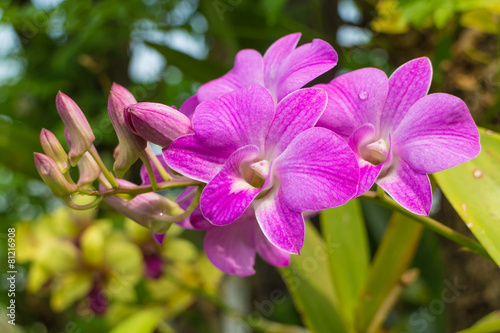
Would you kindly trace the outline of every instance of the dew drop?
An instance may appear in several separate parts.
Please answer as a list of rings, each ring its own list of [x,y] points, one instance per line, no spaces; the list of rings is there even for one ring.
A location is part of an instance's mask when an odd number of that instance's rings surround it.
[[[476,168],[475,170],[474,168],[473,175],[476,178],[481,178],[483,175],[483,173],[481,169]]]
[[[359,98],[362,100],[366,100],[368,97],[368,92],[365,91],[361,91],[359,94]]]

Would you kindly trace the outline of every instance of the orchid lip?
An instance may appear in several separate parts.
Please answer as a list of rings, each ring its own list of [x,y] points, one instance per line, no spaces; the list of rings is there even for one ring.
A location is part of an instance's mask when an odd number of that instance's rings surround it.
[[[379,165],[383,163],[387,160],[390,148],[388,143],[385,139],[380,139],[364,146],[360,150],[360,154],[364,160],[369,162],[374,165]]]
[[[247,183],[256,188],[262,188],[269,174],[270,170],[270,165],[269,161],[264,159],[256,162],[242,164],[240,167],[240,172],[243,178]]]

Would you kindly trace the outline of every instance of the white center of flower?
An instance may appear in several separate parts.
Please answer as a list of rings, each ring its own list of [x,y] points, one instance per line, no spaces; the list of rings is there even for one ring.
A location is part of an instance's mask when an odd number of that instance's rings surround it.
[[[386,140],[382,139],[378,139],[380,140],[368,144],[360,149],[360,153],[364,160],[368,161],[374,165],[378,165],[386,161],[389,151],[389,146]]]
[[[243,177],[247,183],[255,187],[262,188],[263,185],[269,174],[270,170],[270,164],[268,160],[262,160],[256,162],[244,165],[240,167],[240,171]]]

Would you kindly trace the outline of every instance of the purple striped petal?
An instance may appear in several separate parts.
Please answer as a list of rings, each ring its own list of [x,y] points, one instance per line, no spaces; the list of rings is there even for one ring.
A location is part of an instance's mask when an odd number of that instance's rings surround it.
[[[451,95],[438,93],[429,95],[419,100],[411,107],[393,135],[393,139],[398,150],[398,154],[416,171],[422,173],[433,173],[447,169],[468,161],[478,155],[480,151],[479,136],[478,130],[465,103],[460,99]]]
[[[275,93],[278,102],[291,92],[301,88],[310,81],[334,67],[338,60],[337,54],[331,45],[324,41],[315,38],[311,43],[305,44],[291,51],[292,45],[295,46],[300,36],[299,34],[294,34],[285,37],[275,43],[266,53],[264,57],[266,87]]]
[[[402,65],[393,73],[389,79],[389,90],[385,106],[382,115],[380,125],[383,133],[395,130],[413,104],[418,100],[427,95],[431,83],[432,75],[432,64],[428,58],[422,57],[410,61]]]
[[[231,153],[217,149],[211,149],[200,143],[196,135],[188,135],[177,139],[167,148],[163,149],[163,156],[167,164],[174,170],[190,178],[207,183],[218,173]]]
[[[239,149],[232,154],[224,165],[221,170],[208,184],[203,191],[201,196],[200,203],[201,210],[204,216],[213,224],[219,226],[230,224],[240,217],[253,200],[259,193],[261,189],[253,187],[243,177],[240,172],[240,166],[250,162],[258,156],[260,150],[255,146],[249,145]]]
[[[255,219],[255,216],[253,216],[254,221],[254,240],[256,249],[260,256],[270,264],[274,266],[283,267],[290,265],[290,254],[281,250],[269,242],[269,241],[265,236],[260,228],[260,227]]]
[[[219,97],[229,92],[239,89],[248,85],[255,84],[264,85],[264,80],[263,76],[264,66],[263,60],[261,54],[255,50],[247,49],[239,52],[236,56],[234,66],[229,72],[222,77],[209,82],[201,86],[198,90],[197,94],[200,102],[211,100]]]
[[[325,109],[327,101],[327,96],[324,90],[316,88],[309,88],[296,91],[288,95],[277,105],[275,116],[266,139],[266,155],[271,158],[275,157],[282,153],[294,138],[299,134],[305,130],[312,128],[316,123]]]
[[[327,84],[322,84],[315,86],[325,89],[328,95],[328,103],[324,113],[318,122],[317,126],[325,127],[332,130],[343,137],[348,137],[353,133],[355,129],[366,123],[372,123],[377,129],[379,122],[380,116],[384,106],[388,91],[388,80],[386,75],[383,71],[373,68],[365,68],[344,74],[336,78]]]
[[[277,178],[281,181],[282,198],[290,209],[301,212],[320,210],[344,204],[356,194],[359,177],[359,167],[353,152],[342,138],[326,128],[313,128],[303,132],[297,136],[283,153],[275,161],[275,171]]]
[[[213,227],[207,231],[204,242],[204,246],[205,252],[208,258],[217,268],[226,273],[241,276],[247,276],[255,273],[253,268],[255,260],[255,256],[256,252],[253,240],[253,225],[249,223],[238,223],[238,222],[227,226]]]
[[[304,241],[305,231],[304,220],[301,213],[292,210],[284,203],[282,191],[279,186],[275,185],[271,192],[261,198],[254,201],[253,206],[255,210],[257,220],[262,231],[271,244],[288,253],[299,254]]]
[[[274,116],[274,104],[271,96],[266,89],[258,85],[252,85],[224,95],[218,99],[205,102],[198,106],[193,117],[193,124],[194,130],[200,141],[207,146],[232,152],[239,148],[249,144],[256,145],[259,149],[263,148],[264,140]]]
[[[402,159],[395,159],[394,164],[388,174],[380,179],[378,179],[376,183],[384,189],[395,201],[408,210],[419,215],[428,215],[430,211],[432,203],[432,191],[429,179],[427,175],[416,172]]]

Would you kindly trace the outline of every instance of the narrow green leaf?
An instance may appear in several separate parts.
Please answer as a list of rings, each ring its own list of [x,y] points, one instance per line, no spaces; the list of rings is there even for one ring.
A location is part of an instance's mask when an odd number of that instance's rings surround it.
[[[398,213],[394,213],[390,221],[384,236],[378,248],[373,262],[369,270],[366,282],[362,292],[357,313],[357,319],[358,331],[363,332],[367,332],[368,328],[381,306],[394,288],[399,282],[401,277],[412,261],[418,246],[423,230],[423,226]]]
[[[339,333],[348,332],[341,318],[335,305],[336,304],[328,268],[328,257],[329,249],[322,240],[318,233],[310,223],[306,223],[306,239],[300,255],[292,256],[292,261],[289,267],[280,269],[281,274],[286,283],[289,290],[292,295],[295,304],[304,321],[305,325],[314,333],[329,333],[334,332]]]
[[[154,331],[162,319],[164,314],[164,309],[157,307],[154,308],[146,309],[136,313],[125,320],[111,331],[111,333],[150,333]]]
[[[496,263],[500,265],[500,221],[500,207],[499,203],[500,193],[500,173],[498,167],[500,163],[500,134],[480,128],[482,150],[479,156],[475,159],[459,166],[434,174],[435,179],[443,192],[459,215]]]
[[[329,267],[333,285],[333,290],[339,305],[342,304],[339,310],[345,321],[351,326],[354,324],[354,316],[361,289],[365,283],[370,257],[366,230],[362,213],[361,206],[358,200],[352,200],[344,205],[339,207],[323,211],[320,216],[321,226],[324,238],[328,244],[334,244],[330,249],[329,258]]]
[[[495,312],[490,314],[480,320],[470,328],[463,330],[457,333],[496,333],[500,331],[500,317],[499,310]]]

